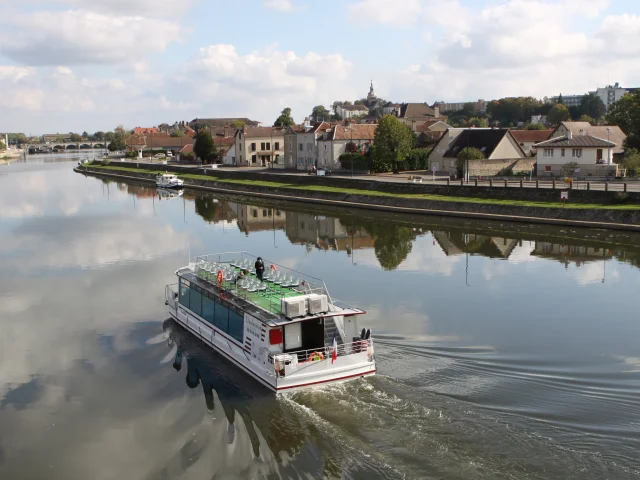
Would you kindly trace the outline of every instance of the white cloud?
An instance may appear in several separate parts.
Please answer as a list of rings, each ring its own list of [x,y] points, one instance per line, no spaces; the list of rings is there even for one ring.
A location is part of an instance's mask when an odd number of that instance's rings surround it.
[[[409,27],[414,25],[418,20],[419,15],[423,10],[423,2],[420,0],[403,0],[401,3],[396,0],[365,0],[358,3],[348,6],[349,17],[354,21],[363,24],[372,22],[377,23],[387,24],[399,27]]]
[[[16,62],[32,66],[53,65],[111,64],[125,62],[138,62],[144,55],[163,51],[171,42],[179,41],[184,32],[179,25],[172,21],[135,16],[116,16],[84,10],[70,10],[66,11],[40,11],[0,16],[0,26],[3,30],[3,37],[0,43],[0,53]]]
[[[119,15],[138,15],[146,17],[174,17],[183,13],[194,4],[196,0],[182,0],[178,2],[171,0],[23,0],[20,4],[34,7],[49,8],[78,8],[103,13]],[[7,1],[6,3],[16,3]]]
[[[284,12],[288,12],[293,11],[294,7],[291,0],[272,0],[264,2],[264,7]]]

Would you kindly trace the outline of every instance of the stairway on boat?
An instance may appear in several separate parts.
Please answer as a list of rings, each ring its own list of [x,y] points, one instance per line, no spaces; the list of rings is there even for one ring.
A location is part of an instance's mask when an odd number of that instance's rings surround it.
[[[325,347],[328,347],[332,346],[334,333],[337,330],[336,340],[338,345],[345,344],[340,331],[338,330],[333,317],[328,317],[324,319],[324,339]]]

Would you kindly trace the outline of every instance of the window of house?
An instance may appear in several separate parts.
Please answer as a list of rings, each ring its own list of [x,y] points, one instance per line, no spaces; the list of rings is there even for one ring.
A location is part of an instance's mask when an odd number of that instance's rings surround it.
[[[263,209],[263,219],[265,216],[266,218],[268,214],[266,209]]]
[[[251,143],[251,151],[256,151],[256,143]]]
[[[299,150],[301,153],[304,149],[304,144],[300,143],[302,144],[299,144]]]
[[[565,157],[565,150],[563,147],[561,150],[561,157]]]
[[[261,142],[261,146],[260,148],[263,152],[265,149],[265,142]]]
[[[292,150],[292,145],[290,141],[288,145],[289,147],[288,151],[291,152]]]
[[[278,164],[280,159],[280,155],[278,154],[276,154],[275,157],[275,163]]]
[[[270,150],[271,149],[271,145],[270,142],[267,142],[266,145],[266,150]]]
[[[554,157],[554,149],[545,148],[543,154],[545,158],[550,158]]]
[[[279,142],[275,142],[274,150],[275,148],[275,150],[279,150],[280,149],[280,145]]]
[[[551,171],[551,167],[550,165],[546,165],[545,167],[545,171]]]
[[[257,159],[257,155],[253,154],[255,155],[252,155],[252,163],[256,163]]]
[[[256,209],[252,209],[252,215],[255,219],[256,218],[258,217],[258,210]]]
[[[603,159],[603,149],[597,149],[596,156],[596,160],[598,161],[602,161]]]
[[[312,152],[313,150],[313,144],[311,143],[307,143],[307,150],[308,152]]]
[[[572,149],[572,157],[575,158],[581,158],[582,156],[582,149],[578,149],[580,148],[576,149]]]

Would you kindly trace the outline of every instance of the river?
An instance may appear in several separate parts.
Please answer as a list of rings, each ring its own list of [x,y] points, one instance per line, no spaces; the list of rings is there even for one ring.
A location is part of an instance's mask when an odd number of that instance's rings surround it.
[[[629,233],[389,215],[211,196],[188,190],[179,198],[160,198],[150,186],[113,182],[73,173],[73,156],[57,162],[32,157],[0,168],[0,479],[247,479],[252,478],[441,479],[628,479],[640,477],[640,323],[638,314],[640,277],[640,237]],[[174,271],[198,254],[242,250],[324,279],[332,295],[367,310],[365,320],[375,338],[378,376],[274,397],[167,318],[163,286],[175,282]]]

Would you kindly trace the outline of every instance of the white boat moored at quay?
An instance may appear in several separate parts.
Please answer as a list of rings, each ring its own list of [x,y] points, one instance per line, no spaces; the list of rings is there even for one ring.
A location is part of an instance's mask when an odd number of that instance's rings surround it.
[[[322,280],[267,262],[262,280],[254,272],[255,257],[243,252],[201,256],[187,266],[177,270],[178,283],[165,287],[166,303],[171,317],[205,343],[213,348],[246,373],[276,393],[309,386],[354,379],[375,374],[376,368],[371,331],[358,326],[357,318],[366,312],[331,298]]]
[[[156,186],[160,188],[182,188],[184,183],[183,180],[179,179],[176,174],[165,173],[156,177]]]

